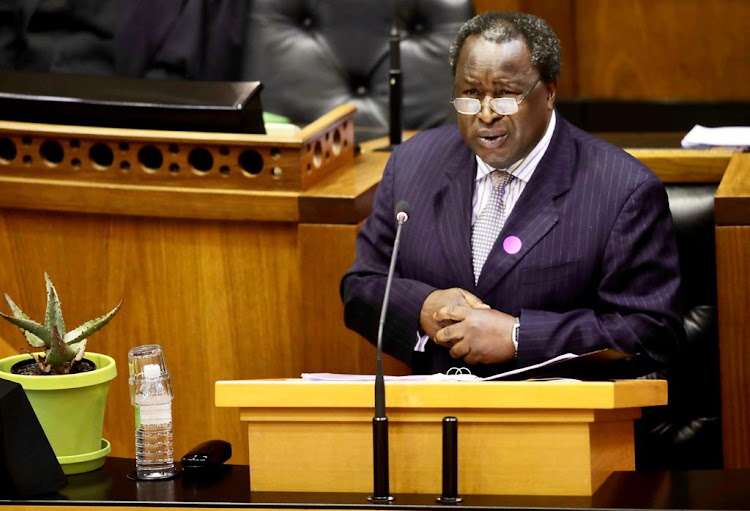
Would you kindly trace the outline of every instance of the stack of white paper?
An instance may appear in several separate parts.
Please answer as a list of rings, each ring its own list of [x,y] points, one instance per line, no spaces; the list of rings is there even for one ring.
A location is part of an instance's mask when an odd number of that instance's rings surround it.
[[[499,379],[517,374],[521,374],[565,360],[577,358],[580,356],[570,353],[566,353],[540,363],[512,370],[506,372],[483,378],[472,374],[469,369],[464,367],[458,368],[453,368],[446,373],[439,373],[428,375],[384,376],[384,381],[487,381]],[[325,381],[329,382],[344,381],[374,381],[375,375],[364,375],[329,373],[302,373],[301,378],[308,381]]]
[[[740,151],[747,150],[750,146],[750,127],[740,127],[742,126],[709,128],[700,125],[696,125],[690,130],[682,140],[681,144],[683,148],[697,148],[701,149],[712,148],[725,148]]]

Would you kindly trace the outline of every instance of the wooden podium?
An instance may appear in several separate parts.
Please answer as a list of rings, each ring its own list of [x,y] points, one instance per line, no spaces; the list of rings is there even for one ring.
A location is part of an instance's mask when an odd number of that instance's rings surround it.
[[[392,381],[385,383],[390,429],[390,492],[441,494],[442,417],[458,417],[459,494],[536,495],[592,495],[613,471],[634,470],[633,420],[640,417],[640,407],[667,403],[667,382],[659,380],[632,380],[612,382],[422,382]],[[240,420],[247,424],[251,491],[348,492],[371,492],[373,488],[372,451],[373,384],[369,382],[315,382],[291,380],[216,381],[216,407],[240,407]]]

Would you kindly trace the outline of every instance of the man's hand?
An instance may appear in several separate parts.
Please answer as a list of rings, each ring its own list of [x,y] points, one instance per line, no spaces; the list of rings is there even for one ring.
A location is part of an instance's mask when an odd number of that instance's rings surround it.
[[[447,326],[439,330],[434,338],[436,343],[450,349],[450,353],[453,358],[463,358],[466,363],[471,364],[481,363],[485,364],[502,363],[513,359],[515,355],[515,349],[511,340],[512,330],[515,323],[514,317],[499,311],[491,309],[478,309],[460,305],[454,305],[439,309],[435,316],[435,320],[452,322]]]
[[[479,309],[490,309],[489,305],[485,304],[477,297],[471,293],[461,288],[449,288],[451,289],[437,290],[432,292],[424,301],[420,314],[420,329],[429,337],[434,339],[438,330],[452,323],[450,320],[442,321],[436,319],[435,316],[438,310],[456,305]]]

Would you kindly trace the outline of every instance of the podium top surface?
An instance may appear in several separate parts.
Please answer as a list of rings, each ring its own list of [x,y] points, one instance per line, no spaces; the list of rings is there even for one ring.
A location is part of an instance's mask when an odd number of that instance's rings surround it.
[[[438,408],[477,409],[616,409],[663,405],[667,403],[667,382],[663,380],[623,380],[602,382],[558,381],[486,382],[448,381],[386,381],[386,399],[389,408],[414,409]],[[215,385],[215,403],[217,407],[262,408],[368,408],[373,406],[374,400],[373,382],[320,382],[297,379],[217,381]]]

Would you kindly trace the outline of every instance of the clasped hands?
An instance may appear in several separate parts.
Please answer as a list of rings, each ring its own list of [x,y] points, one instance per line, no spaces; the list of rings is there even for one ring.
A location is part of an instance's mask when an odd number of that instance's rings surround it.
[[[450,355],[455,359],[461,358],[468,364],[482,363],[487,364],[502,363],[514,359],[515,351],[511,338],[515,317],[491,308],[470,292],[459,288],[451,288],[433,291],[424,301],[420,314],[420,327],[435,343],[450,350]]]

